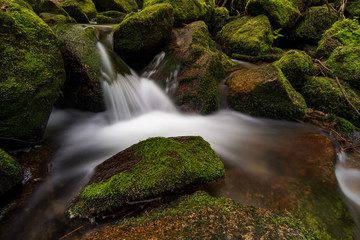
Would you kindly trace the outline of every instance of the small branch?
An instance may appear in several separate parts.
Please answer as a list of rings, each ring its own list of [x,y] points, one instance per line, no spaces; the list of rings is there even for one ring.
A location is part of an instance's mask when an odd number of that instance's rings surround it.
[[[0,135],[0,139],[9,140],[20,142],[31,144],[37,144],[41,142],[42,141],[34,142],[28,141],[14,138],[8,137],[1,137]]]
[[[68,236],[75,232],[84,227],[84,225],[83,225],[79,227],[65,235],[59,238],[58,240],[60,240],[64,239]]]
[[[360,113],[355,106],[351,103],[346,94],[341,84],[340,83],[340,82],[337,76],[336,79],[336,80],[345,98],[352,108],[356,111],[359,116],[360,116]]]
[[[225,0],[221,6],[222,7],[224,7],[226,5],[227,1],[228,0]]]
[[[161,200],[161,197],[157,197],[159,198],[148,199],[146,200],[132,201],[134,202],[127,201],[126,203],[130,205],[140,204],[143,203],[147,203]]]

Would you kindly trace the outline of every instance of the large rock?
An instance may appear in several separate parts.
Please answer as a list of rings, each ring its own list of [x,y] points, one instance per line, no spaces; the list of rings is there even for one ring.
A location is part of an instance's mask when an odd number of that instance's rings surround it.
[[[317,236],[304,226],[302,222],[294,218],[290,213],[270,211],[260,208],[237,204],[233,200],[225,198],[215,198],[203,191],[199,191],[191,195],[184,196],[172,203],[151,211],[141,217],[134,217],[122,220],[117,226],[113,225],[87,236],[83,239],[97,239],[106,236],[111,239],[199,239],[250,239],[267,239],[304,239]]]
[[[232,73],[227,81],[230,88],[229,101],[229,106],[234,109],[241,112],[248,113],[255,116],[267,117],[275,119],[285,119],[290,120],[303,119],[306,112],[306,104],[304,98],[293,88],[280,69],[271,64],[267,64],[248,69],[239,70]]]
[[[336,76],[342,80],[347,82],[353,87],[360,89],[360,47],[348,47],[340,46],[334,50],[329,58],[326,62],[325,65],[333,71],[333,75]]]
[[[169,39],[173,26],[174,20],[173,7],[169,4],[157,4],[146,8],[140,12],[128,15],[114,30],[114,49],[126,63],[135,68],[140,68],[145,66],[165,45]]]
[[[180,27],[185,23],[190,23],[196,21],[201,20],[207,23],[210,23],[211,17],[214,11],[215,5],[215,0],[185,0],[187,1],[180,0],[176,1],[170,0],[144,0],[144,7],[149,6],[160,3],[168,3],[172,5],[174,9],[174,13],[175,21],[174,23],[176,27]]]
[[[0,137],[13,138],[26,141],[38,141],[42,138],[53,104],[60,95],[62,86],[64,81],[64,73],[63,64],[56,37],[50,27],[43,22],[40,18],[21,1],[3,1],[2,6],[5,10],[0,10],[0,70]]]
[[[323,77],[313,77],[308,79],[301,91],[309,107],[312,107],[318,110],[323,111],[327,113],[332,113],[336,115],[344,118],[350,121],[359,128],[360,124],[360,117],[354,109],[350,105],[347,101],[336,80],[331,78]],[[352,105],[359,109],[360,109],[360,100],[357,94],[352,90],[349,87],[345,82],[341,82],[342,87]]]
[[[113,24],[122,22],[125,18],[126,17],[126,13],[121,12],[117,11],[105,11],[107,12],[102,12],[100,13],[96,16],[96,20],[97,24]]]
[[[91,217],[101,213],[113,211],[120,207],[133,202],[156,197],[176,191],[183,190],[187,187],[191,187],[224,177],[225,171],[222,163],[218,157],[207,142],[200,137],[187,137],[165,138],[157,137],[159,138],[151,138],[134,145],[127,149],[117,154],[96,167],[95,173],[87,185],[72,203],[69,212],[72,215],[83,217]]]
[[[53,29],[61,44],[61,52],[65,62],[66,80],[63,90],[63,94],[56,104],[58,107],[65,108],[73,108],[86,111],[92,111],[96,112],[103,111],[105,108],[103,101],[102,92],[99,80],[101,63],[100,56],[96,46],[97,39],[96,39],[93,28],[87,28],[80,25],[54,25]]]
[[[93,0],[94,3],[99,11],[99,12],[108,11],[118,11],[126,13],[135,12],[138,10],[138,5],[136,0]]]
[[[298,91],[300,91],[306,80],[311,74],[314,67],[311,57],[306,54],[305,52],[296,50],[290,50],[283,56],[279,60],[274,63],[283,73],[293,87]]]
[[[335,22],[330,29],[325,32],[318,44],[318,47],[316,51],[316,56],[318,57],[325,58],[329,57],[334,49],[340,46],[358,47],[360,44],[360,40],[359,36],[360,32],[360,26],[358,20],[354,19],[353,20],[349,19],[344,20]]]
[[[328,8],[325,6],[316,6],[314,7],[310,7],[305,13],[304,18],[300,21],[292,32],[291,35],[294,41],[303,42],[305,41],[311,43],[315,43],[319,41],[325,31],[331,27],[333,23],[337,20],[336,16],[330,14]]]
[[[73,8],[77,8],[77,7],[81,9],[80,12],[83,12],[89,20],[90,20],[96,17],[97,13],[97,9],[96,11],[95,5],[92,0],[59,0],[61,6],[67,11],[69,11],[67,9]]]
[[[296,22],[300,16],[300,12],[293,5],[290,1],[286,0],[249,0],[246,6],[246,10],[250,15],[255,16],[262,14],[266,15],[274,26],[276,28],[289,28],[293,26]]]
[[[0,149],[0,196],[1,196],[12,188],[18,183],[22,180],[22,170],[20,165],[2,149]]]
[[[260,15],[255,17],[246,16],[235,20],[225,25],[222,29],[217,35],[217,39],[222,46],[224,52],[230,56],[235,53],[238,54],[252,55],[255,56],[264,54],[270,51],[273,40],[273,33],[272,28],[268,19],[265,15]]]

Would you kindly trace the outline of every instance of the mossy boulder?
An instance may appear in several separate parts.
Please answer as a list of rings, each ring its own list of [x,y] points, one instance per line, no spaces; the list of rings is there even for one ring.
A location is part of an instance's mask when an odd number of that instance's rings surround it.
[[[64,16],[69,17],[68,13],[58,4],[50,0],[35,0],[33,1],[29,1],[34,11],[38,14],[45,12],[48,13],[64,15]]]
[[[215,6],[215,0],[144,0],[144,7],[145,7],[160,3],[166,3],[171,4],[174,10],[174,15],[175,21],[174,23],[176,27],[180,27],[184,24],[189,23],[196,21],[201,20],[207,23],[210,23],[211,18],[213,14]]]
[[[126,13],[129,13],[138,11],[139,7],[136,0],[93,0],[94,3],[99,12],[110,11],[118,11]]]
[[[269,52],[273,43],[273,33],[272,28],[268,19],[265,15],[260,15],[255,17],[246,16],[235,20],[225,25],[222,29],[217,35],[217,39],[220,43],[224,52],[230,56],[235,53],[236,54],[252,55],[253,56],[262,55]]]
[[[241,112],[248,113],[254,116],[266,117],[276,119],[285,119],[290,120],[303,119],[306,112],[306,104],[303,96],[293,88],[280,69],[271,64],[267,64],[248,69],[244,69],[233,72],[227,82],[230,88],[229,98],[229,106],[234,109]]]
[[[69,16],[70,17],[67,17],[63,15],[59,14],[55,14],[44,12],[43,12],[39,14],[39,16],[43,21],[49,25],[60,24],[72,23],[76,23],[76,20],[73,18]]]
[[[203,191],[199,191],[191,195],[184,196],[174,202],[159,208],[153,210],[140,217],[127,218],[119,222],[117,226],[113,225],[102,231],[96,232],[89,235],[84,239],[99,239],[105,235],[112,239],[143,239],[147,238],[154,239],[248,239],[250,235],[252,239],[310,239],[315,236],[306,229],[302,223],[287,212],[277,212],[239,204],[228,198],[215,198]]]
[[[337,17],[330,14],[328,8],[325,6],[316,6],[308,8],[303,19],[301,19],[292,32],[291,35],[294,41],[303,42],[313,43],[317,43],[321,38],[324,32],[331,27],[333,23],[337,21]]]
[[[89,20],[90,20],[96,17],[97,13],[97,8],[96,10],[95,5],[92,0],[59,0],[61,6],[67,11],[71,8],[77,8],[74,6],[78,6],[81,10],[76,14],[81,14],[81,16],[83,12]],[[72,14],[70,13],[69,13],[70,15]]]
[[[323,0],[314,0],[320,3],[318,4],[313,2],[315,1],[313,0],[289,0],[289,2],[291,2],[295,8],[297,8],[300,12],[304,12],[309,6],[314,5],[320,5],[324,4]]]
[[[354,19],[346,19],[344,20],[335,22],[324,34],[318,44],[318,47],[316,51],[316,56],[319,57],[325,58],[329,57],[334,49],[340,46],[358,47],[360,44],[360,26],[358,20]]]
[[[226,24],[229,17],[229,12],[227,8],[223,7],[216,7],[214,11],[213,18],[212,16],[211,23],[208,25],[209,27],[210,34],[211,33],[215,35],[215,34],[222,29],[222,27]]]
[[[42,138],[53,104],[60,95],[62,86],[64,81],[64,66],[56,37],[50,27],[39,18],[32,10],[21,5],[23,1],[3,1],[2,6],[6,6],[6,11],[0,10],[0,70],[0,137],[13,138],[20,140],[34,142],[38,141]]]
[[[106,11],[108,12],[103,12],[99,13],[96,17],[96,22],[102,24],[111,24],[118,23],[122,22],[125,18],[126,17],[126,13],[121,12],[117,11]]]
[[[116,210],[116,209],[132,202],[156,197],[176,191],[180,191],[187,187],[191,187],[224,177],[225,171],[222,163],[218,157],[207,142],[200,137],[186,137],[166,138],[159,137],[148,139],[138,143],[112,157],[96,167],[95,173],[89,183],[72,203],[69,210],[70,215],[82,217],[91,217],[102,213]]]
[[[72,5],[68,4],[70,5],[63,5],[63,8],[69,15],[70,16],[76,20],[76,22],[81,23],[89,23],[89,18],[87,16],[80,7],[81,6],[75,5],[77,4]]]
[[[10,156],[2,149],[0,149],[0,196],[2,196],[13,187],[22,180],[22,175],[23,177],[21,166],[17,163],[15,159]]]
[[[266,15],[269,19],[272,24],[275,28],[289,28],[295,25],[296,22],[301,15],[299,11],[293,5],[290,1],[286,0],[248,0],[246,7],[246,12],[253,16],[256,16],[262,14]]]
[[[309,107],[315,108],[315,109],[323,111],[327,113],[332,113],[338,116],[346,119],[353,123],[356,126],[360,126],[360,117],[347,101],[342,92],[336,80],[331,78],[325,77],[310,77],[306,82],[301,92],[303,95]],[[345,82],[340,82],[350,102],[358,109],[360,109],[360,100],[358,96]]]
[[[274,63],[283,73],[293,87],[298,91],[300,91],[306,80],[311,74],[314,67],[311,57],[306,54],[305,52],[296,50],[290,50],[282,57]]]
[[[80,25],[54,25],[52,28],[59,40],[61,45],[60,49],[65,62],[66,80],[61,98],[57,101],[56,106],[62,108],[73,108],[86,111],[92,111],[97,112],[105,110],[100,83],[99,81],[101,62],[99,53],[96,47],[97,40],[93,29],[88,27],[84,27]]]
[[[168,41],[173,27],[174,17],[172,5],[164,3],[166,4],[158,4],[147,7],[140,12],[136,13],[130,14],[114,29],[114,49],[126,63],[135,68],[142,68],[159,52],[160,52]]]
[[[360,89],[360,47],[350,47],[340,46],[334,50],[328,60],[326,61],[325,65],[333,71],[333,75],[344,81],[348,82],[351,86]]]

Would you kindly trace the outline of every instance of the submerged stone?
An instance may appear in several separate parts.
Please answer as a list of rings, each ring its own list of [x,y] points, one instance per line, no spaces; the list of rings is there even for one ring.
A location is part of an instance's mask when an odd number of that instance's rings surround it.
[[[356,126],[360,127],[360,117],[354,109],[350,105],[347,101],[340,88],[336,80],[331,78],[325,77],[310,77],[306,82],[301,92],[303,95],[309,107],[312,107],[318,110],[323,111],[327,113],[332,113],[340,117],[342,117],[350,121]],[[343,88],[350,102],[358,109],[360,109],[360,100],[358,96],[346,83],[341,81],[342,88]]]
[[[242,54],[255,56],[260,55],[267,53],[271,50],[271,46],[273,42],[273,32],[270,23],[268,19],[265,15],[261,15],[254,17],[246,16],[235,20],[225,25],[222,29],[217,35],[217,39],[220,43],[224,52],[230,56],[233,54]]]
[[[138,9],[138,5],[136,0],[93,0],[94,3],[99,11],[99,12],[110,11],[118,11],[126,13],[136,12]]]
[[[2,6],[6,6],[6,11],[0,10],[0,79],[0,136],[8,138],[13,138],[22,141],[35,142],[41,140],[51,111],[54,103],[59,96],[64,80],[64,73],[63,64],[56,37],[50,27],[45,23],[30,9],[21,1],[3,1]]]
[[[207,142],[200,137],[186,137],[166,138],[159,137],[155,138],[151,138],[134,145],[127,149],[117,154],[96,167],[95,173],[88,184],[71,204],[69,211],[72,216],[87,217],[92,217],[102,213],[115,211],[119,208],[134,202],[156,197],[176,191],[181,191],[187,187],[191,187],[211,181],[224,176],[225,173],[223,164]]]
[[[227,82],[230,88],[230,93],[228,98],[230,107],[238,111],[251,114],[251,115],[271,118],[276,119],[299,120],[304,118],[306,111],[306,104],[303,96],[293,88],[280,69],[271,64],[267,64],[248,69],[240,70],[233,72]]]
[[[0,196],[2,196],[8,191],[21,181],[23,176],[21,166],[10,156],[2,149],[0,149]]]
[[[171,4],[174,10],[174,15],[175,21],[174,23],[176,27],[180,27],[184,24],[189,23],[196,21],[201,20],[207,23],[210,23],[211,18],[214,11],[215,5],[215,0],[185,0],[187,1],[179,0],[144,0],[144,7],[145,7],[160,3],[167,3]]]
[[[293,87],[298,91],[300,91],[306,80],[310,76],[312,71],[314,67],[311,57],[306,54],[305,52],[296,50],[290,50],[276,62],[274,63],[283,73]]]
[[[293,5],[290,1],[286,0],[248,0],[246,7],[246,12],[253,16],[256,16],[262,14],[266,15],[269,19],[272,24],[277,28],[288,28],[294,26],[294,25],[300,16],[300,12]]]
[[[93,29],[84,27],[80,25],[68,25],[56,25],[52,27],[60,42],[62,55],[65,62],[66,80],[63,90],[63,94],[55,105],[61,108],[73,108],[81,110],[97,112],[102,111],[105,109],[103,101],[102,92],[99,79],[101,63],[100,56],[96,47],[97,40]]]
[[[112,239],[143,239],[147,238],[154,239],[307,239],[315,236],[306,229],[302,223],[287,212],[279,212],[271,211],[260,208],[237,204],[233,200],[225,198],[215,198],[203,191],[199,191],[191,195],[184,196],[172,203],[153,210],[140,217],[134,217],[125,219],[119,222],[117,226],[113,225],[101,231],[91,234],[83,239],[99,239],[105,235]]]
[[[325,65],[333,71],[333,75],[346,82],[353,87],[360,89],[360,47],[350,47],[340,46],[334,50],[328,60],[326,61]]]
[[[130,14],[114,29],[114,49],[124,61],[134,68],[141,68],[151,60],[165,45],[169,39],[173,26],[174,20],[173,7],[169,4],[157,4],[145,8],[141,12]]]
[[[102,24],[120,23],[121,22],[125,19],[126,15],[127,14],[122,12],[116,11],[106,11],[108,12],[103,12],[99,13],[96,17],[96,22]]]

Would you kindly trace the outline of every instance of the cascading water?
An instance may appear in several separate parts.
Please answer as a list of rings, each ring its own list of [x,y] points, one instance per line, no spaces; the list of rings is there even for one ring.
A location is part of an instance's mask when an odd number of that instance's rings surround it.
[[[151,137],[162,136],[166,137],[192,135],[199,135],[209,142],[214,150],[220,155],[223,161],[260,176],[265,175],[280,175],[284,173],[273,164],[280,157],[273,152],[280,152],[284,149],[292,147],[291,143],[298,137],[314,130],[310,127],[294,123],[254,118],[228,110],[223,110],[209,116],[203,116],[192,114],[181,114],[157,85],[147,78],[140,78],[121,61],[109,48],[98,41],[97,46],[100,52],[102,61],[102,84],[107,111],[103,113],[94,113],[80,112],[73,110],[54,110],[48,124],[48,133],[57,128],[57,135],[51,137],[56,139],[61,146],[56,156],[52,161],[53,171],[50,177],[33,195],[26,208],[28,212],[22,213],[22,218],[13,224],[12,229],[23,229],[22,233],[16,230],[6,235],[1,239],[56,239],[65,233],[57,231],[45,234],[55,220],[65,212],[67,205],[71,199],[87,180],[95,166],[108,158],[133,144]],[[337,165],[337,173],[341,188],[347,196],[357,194],[351,200],[359,204],[359,193],[347,188],[348,183],[353,183],[353,179],[349,180],[352,174],[346,173]],[[355,177],[360,176],[356,172]]]

